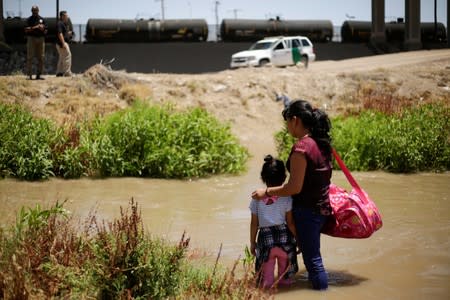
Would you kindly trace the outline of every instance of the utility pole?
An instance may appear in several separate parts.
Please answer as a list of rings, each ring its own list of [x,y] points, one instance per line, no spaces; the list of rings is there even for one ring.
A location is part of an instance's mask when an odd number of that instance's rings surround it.
[[[22,15],[22,0],[20,0],[18,1],[19,5],[19,16],[21,19]]]
[[[4,30],[3,7],[3,0],[0,0],[0,42],[3,42],[5,40],[4,37]]]
[[[219,1],[215,1],[215,9],[216,25],[216,32],[217,42],[220,38],[220,33],[219,24],[218,7],[220,3]]]
[[[447,45],[449,49],[450,47],[450,29],[449,31],[450,27],[450,0],[447,0]]]
[[[59,16],[59,0],[56,0],[56,21],[58,24]]]
[[[190,1],[187,2],[189,9],[189,14],[191,20],[192,18],[192,7]]]
[[[238,11],[243,11],[240,9],[233,9],[228,11],[232,11],[234,15],[234,19],[237,19],[237,15]]]
[[[434,40],[436,43],[437,39],[437,0],[434,0]],[[448,28],[447,29],[448,31]]]
[[[164,21],[165,19],[165,13],[164,0],[155,0],[155,2],[161,2],[161,20]]]

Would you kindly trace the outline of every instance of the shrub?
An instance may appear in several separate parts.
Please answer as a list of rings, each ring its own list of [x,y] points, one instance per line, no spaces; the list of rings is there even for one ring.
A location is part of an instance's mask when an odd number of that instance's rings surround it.
[[[51,122],[41,119],[33,119],[32,114],[17,106],[8,106],[0,103],[0,176],[10,176],[29,180],[44,179],[53,175],[52,168],[51,150],[49,146],[52,140],[54,128]]]
[[[66,178],[78,178],[85,175],[114,176],[135,176],[165,178],[184,178],[201,177],[213,174],[226,173],[234,174],[243,171],[248,157],[248,151],[239,145],[238,141],[231,133],[229,126],[221,123],[202,109],[196,108],[183,112],[177,112],[169,107],[149,106],[137,101],[130,109],[115,113],[106,118],[100,118],[68,128],[56,128],[50,121],[33,119],[31,114],[18,107],[0,104],[0,175],[29,179],[40,179],[52,176],[60,176]]]
[[[103,122],[98,122],[92,129],[92,135],[96,137],[90,145],[95,167],[104,176],[137,176],[171,178],[201,177],[209,174],[228,173],[237,173],[243,170],[249,153],[239,145],[237,139],[231,135],[229,127],[221,124],[204,110],[199,108],[192,109],[186,112],[175,112],[169,107],[148,106],[137,102],[131,109],[115,113]]]
[[[121,215],[113,221],[99,224],[94,215],[89,216],[83,226],[74,226],[62,204],[58,204],[48,209],[43,209],[38,205],[32,209],[23,209],[18,213],[16,225],[7,230],[0,229],[0,298],[5,299],[27,299],[31,298],[64,299],[206,299],[263,299],[268,297],[255,288],[253,278],[247,273],[241,278],[235,275],[237,263],[230,272],[217,265],[213,267],[204,266],[198,267],[186,259],[186,252],[190,241],[183,236],[178,244],[172,244],[157,238],[153,238],[144,231],[140,212],[137,204],[132,199],[127,210],[121,209]]]
[[[60,176],[64,178],[78,178],[82,176],[87,176],[91,170],[91,162],[90,164],[91,157],[87,147],[90,143],[86,139],[86,135],[81,136],[81,124],[77,127],[70,127],[65,130],[61,128],[57,129],[54,141],[51,146],[52,150],[53,171],[56,176]]]
[[[287,160],[291,150],[292,145],[296,142],[296,139],[289,134],[287,128],[285,127],[284,129],[280,131],[275,134],[275,140],[279,159],[285,161]]]
[[[332,120],[332,127],[333,146],[342,156],[349,169],[364,171],[381,169],[392,172],[439,171],[450,170],[450,112],[447,106],[440,104],[428,104],[422,106],[406,109],[396,114],[386,115],[382,113],[373,111],[365,111],[357,115],[346,117],[339,117]],[[286,158],[294,141],[285,130],[276,134],[277,145],[280,157]]]
[[[445,106],[436,104],[430,104],[405,110],[399,114],[386,116],[380,113],[370,111],[364,112],[361,115],[344,119],[337,119],[333,121],[333,144],[337,151],[343,154],[346,165],[355,170],[370,170],[381,169],[393,172],[403,172],[426,171],[432,170],[439,171],[450,169],[450,112]]]

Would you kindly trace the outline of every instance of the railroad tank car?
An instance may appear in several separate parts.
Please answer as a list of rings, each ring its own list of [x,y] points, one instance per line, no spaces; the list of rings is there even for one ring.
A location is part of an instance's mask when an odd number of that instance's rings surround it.
[[[168,20],[146,19],[131,20],[121,19],[89,19],[86,26],[86,42],[91,43],[134,43],[182,41],[206,41],[208,34],[208,27],[205,19],[172,19]]]
[[[371,21],[346,21],[342,23],[341,34],[342,42],[367,42],[370,40],[371,30]],[[401,22],[391,22],[385,24],[386,41],[391,42],[400,42],[404,41],[405,31],[405,23]],[[431,42],[435,41],[435,29],[434,22],[423,22],[420,24],[421,36],[421,42]],[[446,29],[443,23],[437,22],[437,33],[436,38],[438,42],[444,42],[446,39]]]
[[[329,20],[282,20],[278,18],[274,19],[265,20],[245,19],[223,19],[220,28],[220,36],[222,41],[227,42],[256,41],[268,36],[273,36],[282,35],[289,36],[300,35],[308,37],[312,42],[322,42],[331,41],[333,34],[333,23]]]
[[[344,21],[341,27],[341,42],[367,42],[370,40],[371,32],[371,22],[363,21]]]
[[[421,23],[421,40],[427,42],[436,41],[435,38],[435,26],[434,22],[423,22],[425,23]],[[439,22],[436,24],[437,26],[436,38],[438,42],[445,42],[447,39],[447,34],[445,24]]]
[[[12,18],[8,18],[4,19],[4,30],[5,42],[9,44],[21,44],[26,43],[26,37],[24,28],[27,26],[27,18],[14,17]],[[56,26],[57,22],[55,17],[49,18],[44,17],[47,27],[47,33],[45,38],[46,42],[50,42],[52,43],[56,42],[56,36],[57,30]],[[69,30],[73,30],[73,26],[69,18]]]

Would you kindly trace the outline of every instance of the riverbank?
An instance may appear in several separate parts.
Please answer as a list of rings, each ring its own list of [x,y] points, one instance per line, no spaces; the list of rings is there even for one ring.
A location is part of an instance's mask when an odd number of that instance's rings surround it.
[[[282,128],[282,120],[280,116],[283,104],[275,101],[275,93],[288,95],[291,99],[300,98],[310,100],[314,105],[325,110],[332,116],[363,109],[362,97],[370,97],[395,104],[399,98],[402,103],[419,103],[425,101],[439,101],[448,102],[450,98],[450,50],[442,50],[420,51],[383,55],[337,61],[324,61],[311,63],[307,70],[303,66],[278,68],[271,67],[242,69],[195,75],[177,74],[154,74],[128,73],[120,71],[108,71],[96,66],[72,78],[58,78],[48,75],[44,81],[29,81],[22,75],[0,77],[0,101],[7,103],[16,103],[27,107],[35,116],[49,118],[60,125],[73,123],[100,115],[106,115],[130,106],[136,97],[152,103],[171,103],[179,109],[201,106],[222,121],[230,122],[232,130],[253,155],[262,155],[270,149],[275,149],[273,134]],[[261,144],[270,146],[261,148]]]

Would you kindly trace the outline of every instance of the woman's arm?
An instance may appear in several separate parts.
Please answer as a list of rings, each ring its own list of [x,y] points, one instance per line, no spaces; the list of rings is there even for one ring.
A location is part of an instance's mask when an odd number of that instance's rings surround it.
[[[286,211],[286,220],[287,226],[288,228],[296,239],[297,241],[297,234],[295,224],[293,217],[292,211],[288,211],[287,213]]]
[[[250,248],[252,255],[256,256],[256,238],[258,227],[258,218],[256,214],[251,214],[250,234]]]
[[[301,253],[301,249],[298,237],[298,233],[297,233],[295,224],[293,216],[292,211],[288,211],[287,213],[286,211],[286,221],[288,229],[289,229],[295,238],[295,239],[297,243],[297,254]]]
[[[269,195],[272,196],[290,196],[299,193],[302,189],[305,174],[307,163],[306,158],[304,154],[299,152],[294,152],[290,158],[290,176],[288,182],[280,186],[274,187],[270,187],[266,189],[258,189],[252,193],[252,198],[260,200]]]

